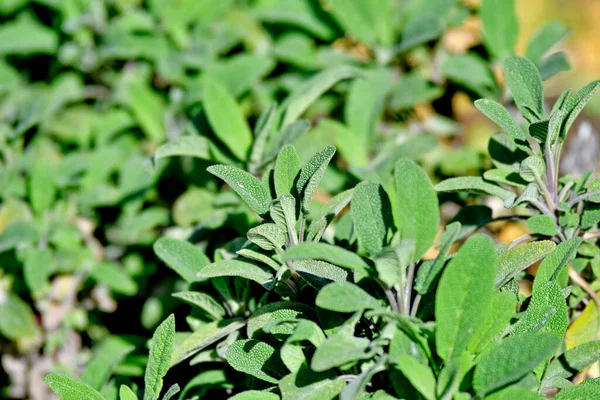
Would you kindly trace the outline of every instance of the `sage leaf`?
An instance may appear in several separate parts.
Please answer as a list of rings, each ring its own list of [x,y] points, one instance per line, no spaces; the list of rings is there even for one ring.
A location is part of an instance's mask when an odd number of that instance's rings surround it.
[[[597,395],[600,388],[600,378],[591,378],[593,379],[588,379],[575,386],[571,387],[560,392],[555,396],[555,400],[585,400],[590,399]]]
[[[276,224],[272,223],[265,223],[250,229],[247,233],[247,238],[256,245],[265,250],[273,250],[282,248],[287,243],[287,236],[286,232]]]
[[[319,289],[331,282],[342,282],[346,281],[348,277],[348,273],[344,270],[327,262],[315,260],[297,260],[293,262],[294,267],[300,276],[308,282],[312,286],[317,289]]]
[[[274,348],[267,343],[252,339],[240,340],[233,343],[228,349],[225,356],[228,363],[233,369],[271,383],[276,383],[280,380],[280,375],[284,374],[287,369],[281,362]]]
[[[551,357],[561,344],[562,338],[554,334],[539,333],[528,333],[504,339],[487,352],[481,355],[475,369],[473,380],[473,387],[481,397],[512,382],[516,381],[532,370],[542,362]]]
[[[205,137],[188,135],[182,137],[177,140],[164,144],[157,149],[154,156],[154,160],[155,164],[159,159],[175,156],[190,156],[205,159],[210,159],[209,146],[208,141]]]
[[[55,180],[56,173],[55,170],[54,165],[50,160],[42,159],[33,163],[28,182],[30,203],[33,209],[37,214],[41,214],[45,211],[50,209],[55,199],[57,190]]]
[[[353,67],[346,65],[340,65],[324,70],[300,86],[291,93],[282,104],[282,108],[285,112],[282,122],[282,127],[284,128],[298,119],[307,108],[326,91],[341,80],[355,77],[360,74],[359,70]]]
[[[538,63],[544,55],[570,31],[562,22],[554,21],[543,26],[535,33],[529,41],[526,50],[526,57],[530,59],[533,63]]]
[[[197,276],[204,279],[226,276],[236,276],[255,281],[268,289],[272,288],[273,284],[273,276],[271,272],[263,267],[250,262],[232,259],[225,259],[208,265],[202,268],[202,269]]]
[[[302,207],[304,212],[308,213],[311,201],[320,181],[336,150],[334,146],[328,146],[311,157],[307,163],[302,169],[296,185],[297,190],[302,199]]]
[[[528,218],[526,223],[528,228],[534,233],[546,236],[554,236],[558,234],[558,228],[553,218],[549,216],[545,215],[538,215]]]
[[[310,320],[315,318],[315,313],[313,309],[306,305],[301,303],[289,301],[277,301],[279,302],[270,303],[257,309],[249,318],[246,331],[249,338],[260,338],[266,334],[261,330],[268,324],[272,324],[278,321],[287,321],[297,319]],[[291,334],[294,330],[291,326],[280,325],[269,328],[269,333],[278,338],[284,338]]]
[[[135,393],[128,387],[127,386],[122,384],[120,387],[119,392],[119,400],[138,400],[138,399]]]
[[[495,279],[495,287],[500,288],[521,271],[540,260],[554,250],[556,246],[554,242],[547,240],[527,243],[507,251],[500,255],[498,259],[498,266]]]
[[[545,114],[543,106],[543,96],[544,98],[542,78],[537,68],[531,61],[526,58],[517,56],[513,56],[506,59],[504,66],[505,75],[507,83],[512,93],[515,102],[525,117],[531,122],[543,119]],[[495,0],[487,0],[491,3]]]
[[[474,336],[469,345],[469,351],[474,354],[478,354],[492,341],[507,328],[515,313],[517,302],[516,296],[513,293],[506,291],[496,292],[493,296],[489,310],[484,321],[476,331]]]
[[[533,182],[541,179],[546,172],[546,165],[544,160],[539,156],[534,155],[526,158],[521,164],[519,173],[522,179],[528,182]]]
[[[185,291],[183,292],[179,292],[172,294],[172,296],[180,299],[190,304],[199,308],[205,312],[209,315],[215,320],[221,320],[226,314],[226,310],[215,300],[209,295],[201,292],[189,291]]]
[[[436,348],[441,358],[447,362],[451,359],[460,355],[466,348],[472,339],[474,333],[485,320],[492,299],[494,278],[496,263],[496,256],[493,243],[489,238],[482,236],[475,236],[465,243],[446,267],[441,277],[437,291],[435,304],[436,328]]]
[[[4,288],[0,288],[0,334],[9,339],[15,341],[29,338],[33,340],[40,332],[39,328],[36,322],[35,317],[31,308],[27,303],[14,293],[8,292]]]
[[[279,383],[279,387],[283,398],[300,400],[301,399],[309,400],[328,399],[336,398],[343,389],[346,382],[342,379],[336,379],[336,374],[329,372],[315,372],[304,362],[296,373],[290,374],[283,378]]]
[[[293,194],[292,189],[295,188],[296,181],[301,170],[300,159],[296,150],[292,145],[286,145],[280,151],[275,164],[274,173],[274,179],[276,194],[278,198],[284,194]]]
[[[354,193],[351,202],[351,213],[355,231],[360,243],[367,252],[372,256],[374,256],[381,252],[387,232],[387,225],[386,221],[391,221],[391,207],[388,195],[380,184],[368,181],[365,181],[358,184],[354,189]]]
[[[419,260],[431,246],[436,236],[440,218],[438,197],[426,173],[413,161],[406,159],[397,161],[395,168],[396,209],[398,226],[402,240],[415,240],[415,249],[414,260]]]
[[[248,249],[241,249],[235,253],[239,255],[252,260],[262,262],[276,271],[278,271],[281,265],[270,257],[256,251]]]
[[[526,136],[519,126],[514,120],[506,108],[493,100],[483,99],[479,99],[474,102],[476,108],[501,128],[515,140],[526,141]]]
[[[592,98],[600,86],[600,80],[597,80],[590,83],[575,93],[565,101],[564,108],[564,122],[561,129],[560,140],[562,141],[566,140],[568,132],[574,122],[583,109]]]
[[[496,58],[503,59],[513,54],[518,39],[519,27],[515,9],[515,0],[509,0],[498,1],[492,0],[483,0],[481,5],[480,14],[483,25],[483,38],[486,46]]]
[[[398,51],[403,52],[416,46],[433,40],[440,36],[444,31],[444,24],[440,16],[429,14],[415,17],[410,19],[403,30],[401,39]]]
[[[288,248],[284,254],[284,260],[312,259],[317,260],[321,260],[356,271],[362,271],[369,268],[368,264],[359,256],[355,253],[347,250],[343,248],[325,243],[309,242],[304,242],[292,247]]]
[[[369,358],[370,354],[367,352],[370,342],[367,338],[361,338],[348,335],[341,332],[330,337],[323,343],[316,350],[311,361],[311,367],[314,371],[319,372],[325,371],[331,368],[341,366],[353,361]]]
[[[563,354],[552,361],[547,371],[542,384],[542,390],[546,388],[551,388],[550,384],[558,379],[566,379],[588,367],[600,359],[600,341],[592,341],[580,345],[574,348],[568,350]]]
[[[414,288],[419,294],[426,294],[429,290],[434,281],[442,270],[451,247],[457,238],[461,228],[460,222],[454,222],[447,226],[441,240],[442,242],[439,252],[435,259],[424,262],[418,270]]]
[[[379,301],[357,285],[349,282],[334,282],[323,287],[317,295],[315,302],[318,307],[329,310],[339,312],[354,312],[366,309],[375,309],[380,307]]]
[[[229,398],[231,400],[278,400],[281,398],[277,394],[265,391],[253,390],[249,390],[237,394]]]
[[[445,191],[449,192],[464,191],[488,194],[499,198],[504,201],[510,200],[516,197],[513,192],[496,185],[486,182],[481,177],[459,177],[447,179],[439,183],[434,187],[436,191]]]
[[[254,129],[254,137],[255,137],[250,156],[249,163],[251,172],[255,172],[255,170],[259,168],[262,163],[269,135],[274,126],[277,113],[277,103],[273,103],[269,109],[265,110],[259,117]]]
[[[163,397],[162,396],[162,400],[170,400],[175,394],[179,393],[180,389],[179,385],[177,384],[173,384],[167,391]]]
[[[174,315],[172,314],[158,326],[153,335],[151,341],[148,362],[146,369],[144,380],[145,383],[144,400],[157,400],[162,389],[163,383],[163,379],[169,369],[175,338],[175,322]]]
[[[419,392],[428,400],[435,400],[436,398],[435,391],[436,379],[432,371],[428,365],[419,362],[409,355],[402,355],[399,359],[397,367]]]
[[[516,399],[523,400],[541,400],[545,398],[533,391],[528,388],[521,387],[514,385],[516,386],[510,386],[485,397],[485,400],[512,400]]]
[[[269,210],[271,200],[271,196],[259,180],[250,174],[236,167],[225,165],[214,165],[207,168],[208,172],[224,180],[257,214],[261,215],[266,214]]]
[[[44,381],[61,400],[79,400],[83,399],[90,400],[106,400],[101,394],[86,383],[76,379],[60,373],[52,373],[44,377]]]
[[[211,262],[201,249],[186,241],[165,237],[157,240],[153,246],[153,250],[158,257],[188,282],[191,283],[198,281],[197,274],[202,268]]]
[[[215,80],[206,80],[204,96],[204,106],[208,120],[216,136],[224,143],[234,156],[241,160],[246,160],[251,146],[253,137],[249,126],[240,108],[233,97],[228,93],[227,89]]]
[[[227,319],[229,320],[214,321],[201,326],[189,335],[185,340],[174,348],[169,365],[173,366],[190,357],[207,347],[215,343],[223,338],[245,326],[246,322],[239,319]]]
[[[554,281],[550,281],[541,286],[534,291],[529,305],[524,315],[515,326],[512,334],[517,335],[526,332],[544,332],[553,333],[562,337],[565,333],[568,327],[569,322],[568,309],[562,289],[558,283]]]
[[[543,58],[538,64],[538,68],[541,76],[544,81],[550,79],[555,75],[561,72],[570,70],[571,66],[568,60],[567,56],[565,52],[560,51]]]

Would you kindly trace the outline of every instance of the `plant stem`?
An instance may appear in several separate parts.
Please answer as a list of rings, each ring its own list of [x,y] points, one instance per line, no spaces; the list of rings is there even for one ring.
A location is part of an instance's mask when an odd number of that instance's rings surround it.
[[[414,299],[412,306],[412,308],[410,314],[411,317],[415,317],[421,300],[421,294],[417,294]]]
[[[526,234],[521,236],[509,243],[509,249],[511,249],[515,247],[519,244],[526,241],[533,239],[533,236],[529,234]]]
[[[568,204],[571,206],[579,202],[587,199],[592,196],[596,195],[600,195],[600,192],[588,192],[581,195],[577,196],[570,200]]]
[[[392,291],[381,279],[377,279],[377,283],[380,285],[384,292],[393,311],[395,312],[399,312],[399,307],[393,292]]]
[[[306,220],[303,214],[300,219],[299,232],[299,236],[298,240],[300,243],[304,241],[305,227]]]
[[[405,298],[404,303],[406,304],[406,308],[410,307],[413,282],[416,264],[415,262],[411,262],[408,268],[406,284],[404,288],[404,294]],[[408,315],[409,310],[407,309],[406,312]]]

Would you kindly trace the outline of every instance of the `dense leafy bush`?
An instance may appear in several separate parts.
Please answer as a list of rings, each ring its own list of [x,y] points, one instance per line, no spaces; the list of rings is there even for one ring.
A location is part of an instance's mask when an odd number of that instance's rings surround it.
[[[468,330],[490,322],[479,315],[490,307],[504,312],[498,321],[515,327],[501,343],[522,335],[540,346],[538,364],[556,354],[557,341],[541,333],[534,340],[519,321],[546,321],[532,330],[546,331],[577,318],[579,305],[594,293],[597,273],[595,179],[558,177],[558,157],[567,131],[596,86],[562,97],[550,116],[545,115],[541,81],[569,67],[563,52],[545,55],[568,31],[559,23],[546,24],[529,42],[525,58],[512,58],[519,31],[512,1],[468,1],[208,0],[176,1],[15,0],[0,2],[0,141],[0,320],[4,397],[44,399],[50,395],[41,377],[62,398],[135,398],[145,370],[145,398],[158,398],[167,368],[176,367],[183,398],[273,388],[271,394],[260,392],[248,396],[351,396],[364,390],[407,398],[484,395],[518,379],[522,387],[565,387],[570,373],[595,361],[595,335],[585,334],[569,344],[577,350],[551,362],[555,369],[573,361],[554,376],[529,364],[498,387],[484,380],[484,348],[492,349],[491,331],[475,333]],[[478,107],[508,134],[492,138],[489,151],[496,168],[482,176],[444,180],[436,189],[470,191],[502,197],[508,207],[527,205],[537,214],[526,221],[534,234],[498,249],[481,237],[471,239],[456,253],[450,254],[465,238],[491,221],[491,211],[481,204],[464,207],[436,241],[441,214],[430,180],[482,172],[489,163],[478,147],[454,146],[465,141],[453,119],[458,92],[479,99]],[[481,301],[462,299],[469,312],[459,331],[444,328],[455,323],[442,308],[460,309],[454,287],[468,284],[461,278],[488,256],[481,280],[494,276],[494,287],[478,287]],[[523,269],[547,255],[530,300],[492,292],[500,285],[514,294]],[[492,100],[507,104],[512,96],[526,120],[515,122]],[[441,196],[444,203],[473,201],[460,193]],[[568,270],[576,285],[563,290],[567,282],[565,263],[577,254]],[[555,280],[571,308],[565,310],[554,285],[541,283]],[[450,351],[452,337],[463,339],[458,352]],[[508,313],[513,300],[526,314]],[[147,359],[146,341],[156,327]],[[220,178],[240,195],[223,188]],[[594,312],[592,301],[581,315]],[[154,253],[177,273],[163,267]]]

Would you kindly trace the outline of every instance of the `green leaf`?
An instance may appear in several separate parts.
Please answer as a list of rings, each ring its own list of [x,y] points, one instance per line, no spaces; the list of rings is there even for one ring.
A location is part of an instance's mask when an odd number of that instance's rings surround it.
[[[544,240],[521,245],[505,252],[500,255],[498,259],[498,267],[496,271],[495,287],[500,288],[521,271],[525,269],[534,263],[540,260],[551,252],[556,248],[556,244],[552,241]]]
[[[0,287],[0,334],[11,340],[19,340],[29,338],[33,338],[39,334],[39,329],[36,323],[34,315],[29,305],[18,296],[10,292],[6,292],[6,289]]]
[[[298,120],[283,128],[268,144],[268,151],[265,160],[270,160],[277,156],[283,147],[285,145],[295,143],[299,138],[310,130],[311,126],[311,122],[307,120]]]
[[[186,359],[223,338],[245,326],[246,322],[239,319],[229,319],[227,320],[215,321],[203,325],[190,334],[181,344],[177,345],[173,351],[170,362],[171,366],[175,365]]]
[[[4,22],[0,28],[0,54],[7,55],[52,54],[57,50],[58,40],[57,31],[49,28],[39,23],[30,13],[20,12],[16,19]]]
[[[447,266],[441,277],[437,291],[435,304],[436,328],[436,345],[438,353],[446,362],[460,355],[471,341],[475,331],[485,320],[488,309],[492,300],[494,276],[496,265],[496,256],[493,243],[489,238],[482,236],[475,236],[464,244]]]
[[[179,385],[177,384],[173,384],[168,390],[162,398],[162,400],[168,400],[172,398],[175,394],[179,393],[180,389]]]
[[[161,142],[166,139],[165,118],[165,109],[166,107],[164,99],[156,92],[151,89],[146,85],[132,79],[127,85],[125,95],[129,106],[142,130],[149,138],[155,142]]]
[[[81,380],[89,385],[96,390],[101,390],[103,386],[107,381],[115,366],[128,354],[134,350],[134,346],[119,337],[113,336],[106,337],[94,352],[94,355],[86,367],[81,376]]]
[[[48,290],[48,278],[51,273],[54,260],[53,252],[47,248],[43,249],[31,248],[26,253],[23,260],[23,273],[25,282],[33,298],[38,299]]]
[[[365,181],[358,184],[354,189],[354,193],[351,202],[351,213],[355,231],[361,245],[372,257],[381,252],[387,232],[387,227],[391,221],[391,208],[389,199],[387,194],[381,185],[377,183],[369,181]]]
[[[158,257],[188,282],[191,283],[198,281],[197,274],[202,268],[211,262],[201,249],[186,241],[165,237],[157,240],[153,246],[153,250]]]
[[[529,41],[526,51],[526,57],[530,59],[533,63],[538,63],[547,52],[568,33],[569,29],[562,23],[557,21],[553,21],[545,25],[536,32]]]
[[[226,314],[226,310],[216,301],[209,295],[201,292],[189,291],[182,292],[173,293],[172,296],[181,299],[186,302],[199,308],[211,316],[215,320],[221,320]]]
[[[190,156],[205,159],[210,159],[209,146],[207,139],[205,137],[188,135],[162,145],[155,151],[154,160],[155,164],[159,159],[175,156]]]
[[[251,151],[249,163],[251,168],[250,171],[255,173],[255,169],[259,168],[262,163],[269,135],[274,126],[277,113],[277,103],[273,103],[270,108],[261,113],[254,127],[254,137],[255,137]]]
[[[480,396],[489,393],[521,378],[531,371],[542,362],[551,357],[561,344],[562,338],[554,334],[544,333],[528,333],[504,339],[490,350],[481,355],[475,368],[473,380],[473,387]]]
[[[4,230],[0,236],[0,253],[13,248],[24,243],[31,243],[38,240],[39,235],[36,228],[31,221],[29,221],[22,219],[18,219],[11,222]]]
[[[375,4],[361,0],[327,0],[326,5],[328,9],[336,18],[345,31],[351,36],[362,42],[373,45],[377,43],[381,45],[388,46],[392,44],[393,38],[393,12],[390,0],[384,0]]]
[[[571,66],[568,60],[566,53],[561,51],[552,54],[542,59],[538,64],[538,68],[541,76],[544,81],[549,79],[561,72],[570,70]]]
[[[592,379],[588,379],[575,386],[562,391],[557,394],[554,398],[557,400],[586,400],[591,399],[597,396],[599,392],[600,388],[600,378],[594,378]]]
[[[439,183],[434,187],[436,191],[445,191],[449,192],[466,191],[477,193],[483,193],[495,196],[504,201],[510,200],[516,197],[513,192],[496,185],[486,182],[481,177],[459,177],[457,178],[453,178],[447,179]]]
[[[225,357],[229,365],[236,370],[241,372],[271,383],[278,383],[280,375],[285,374],[286,367],[281,362],[275,349],[267,343],[252,339],[240,340],[233,343],[227,350]]]
[[[548,368],[541,389],[552,388],[552,383],[560,379],[567,379],[588,367],[600,359],[600,341],[592,341],[580,345],[567,351],[559,357],[554,359]]]
[[[29,184],[29,196],[32,208],[37,214],[41,214],[51,208],[56,196],[57,190],[55,180],[56,172],[53,163],[45,159],[41,159],[33,163],[30,173]]]
[[[436,379],[431,369],[427,364],[423,364],[412,357],[408,355],[401,355],[397,367],[418,391],[428,400],[435,400],[436,398],[435,391]]]
[[[496,292],[493,296],[489,310],[484,321],[476,331],[474,336],[469,345],[469,351],[474,354],[480,353],[491,342],[509,326],[511,319],[514,317],[517,304],[517,300],[514,294],[508,291]]]
[[[336,379],[335,373],[318,373],[311,370],[309,366],[303,363],[297,372],[286,376],[280,381],[279,386],[283,398],[291,400],[312,400],[333,399],[341,392],[345,385],[344,379]]]
[[[576,119],[583,109],[594,95],[600,86],[600,80],[597,80],[590,83],[578,91],[566,100],[564,107],[564,122],[561,131],[560,137],[561,141],[565,141],[569,130]]]
[[[361,311],[365,309],[375,309],[380,307],[380,302],[364,290],[358,286],[349,282],[333,282],[323,287],[318,293],[315,302],[318,307],[329,310],[339,312],[352,312]]]
[[[56,394],[60,400],[105,400],[105,398],[97,391],[87,384],[81,381],[63,374],[57,373],[53,373],[44,377],[44,381],[52,390]]]
[[[530,303],[524,315],[515,326],[512,335],[518,335],[527,332],[544,332],[553,333],[561,337],[565,335],[569,322],[568,309],[562,289],[556,281],[549,281],[542,286],[538,287],[533,293]]]
[[[541,396],[527,388],[520,387],[515,385],[516,386],[511,386],[485,397],[485,400],[513,400],[517,399],[522,400],[542,400],[546,398]]]
[[[461,228],[460,222],[455,222],[447,225],[441,240],[442,242],[438,255],[434,260],[429,260],[423,263],[418,270],[414,287],[417,292],[421,294],[426,294],[429,290],[434,281],[442,270],[451,247],[457,238]]]
[[[284,255],[284,260],[310,259],[327,261],[327,262],[356,271],[362,271],[369,268],[365,261],[355,253],[347,250],[343,248],[325,243],[309,242],[303,242],[287,249]]]
[[[300,276],[308,282],[312,286],[319,289],[331,282],[342,282],[346,281],[348,277],[348,273],[344,270],[327,262],[315,260],[297,260],[293,262],[294,267]]]
[[[534,155],[528,157],[521,163],[519,173],[522,179],[528,182],[533,182],[542,178],[546,172],[546,165],[544,160],[542,157]]]
[[[488,63],[479,56],[472,53],[457,55],[451,55],[442,63],[442,74],[451,80],[456,82],[461,85],[483,97],[497,97],[498,87],[495,79]]]
[[[151,340],[150,347],[149,356],[144,379],[145,385],[144,400],[155,400],[159,397],[163,384],[163,379],[167,372],[170,366],[170,362],[173,351],[173,347],[175,339],[175,322],[174,315],[172,314],[158,326],[153,335]]]
[[[316,241],[320,240],[329,222],[339,214],[347,205],[351,200],[355,189],[350,189],[340,193],[335,196],[327,203],[323,207],[319,214],[314,216],[312,221],[307,231],[307,240],[311,240]]]
[[[524,133],[511,116],[507,109],[495,101],[486,99],[479,99],[474,102],[476,108],[501,128],[515,140],[525,141],[526,137]]]
[[[412,48],[440,37],[444,30],[445,26],[441,18],[436,15],[426,14],[428,15],[422,15],[411,18],[403,30],[401,39],[398,51],[403,52]]]
[[[105,261],[95,266],[90,272],[90,277],[94,279],[97,282],[104,285],[114,292],[130,296],[134,295],[138,290],[138,285],[127,273],[120,265]]]
[[[246,160],[253,140],[253,136],[249,126],[240,108],[233,97],[229,93],[227,89],[214,80],[207,80],[205,85],[204,102],[203,103],[207,117],[216,136],[224,143],[234,156],[241,160]]]
[[[224,276],[236,276],[255,281],[269,290],[274,285],[272,272],[263,267],[250,262],[233,259],[227,259],[212,263],[202,268],[197,277],[205,279]]]
[[[360,74],[359,70],[353,67],[346,65],[340,65],[326,69],[305,82],[291,93],[282,104],[282,108],[285,112],[282,123],[283,129],[298,119],[310,105],[326,91],[341,80],[352,78]]]
[[[286,243],[288,238],[286,232],[279,225],[272,223],[265,223],[250,229],[247,233],[247,238],[256,245],[265,250],[273,250],[282,248]]]
[[[544,95],[542,79],[537,68],[531,61],[526,58],[517,56],[513,56],[506,59],[504,66],[505,75],[508,86],[511,90],[515,102],[523,114],[524,117],[530,121],[542,120],[545,114],[543,104]],[[487,0],[492,2],[494,0]]]
[[[259,180],[250,174],[236,167],[225,165],[214,165],[207,168],[208,172],[224,180],[231,188],[235,190],[238,194],[257,214],[262,215],[269,211],[271,200],[270,194],[268,192]]]
[[[302,169],[296,185],[297,190],[302,198],[302,207],[304,212],[308,213],[313,196],[317,189],[319,183],[325,171],[336,151],[336,148],[332,146],[327,146],[326,148],[318,152],[310,158],[306,165]]]
[[[416,244],[414,260],[419,260],[431,246],[436,236],[440,219],[438,197],[426,173],[414,161],[403,159],[397,162],[395,168],[396,208],[398,227],[402,240],[414,240]]]
[[[336,145],[346,161],[351,165],[362,166],[367,166],[372,135],[376,130],[376,124],[384,110],[386,98],[392,89],[390,83],[394,78],[391,70],[381,68],[366,72],[366,79],[355,79],[351,84],[344,109],[344,118],[349,130],[342,125],[331,120],[320,121],[328,123],[328,129],[338,129]]]
[[[480,14],[483,25],[483,36],[485,45],[497,59],[503,59],[514,54],[516,44],[518,39],[519,27],[515,9],[515,4],[514,0],[504,0],[500,1],[492,0],[483,0],[480,10]]]
[[[323,343],[316,350],[311,361],[311,367],[314,371],[319,372],[325,371],[331,368],[341,366],[353,361],[369,358],[371,355],[367,352],[370,342],[367,338],[361,337],[361,338],[348,335],[341,332],[330,337]]]
[[[294,189],[301,169],[299,156],[294,146],[290,145],[285,145],[280,151],[275,164],[274,173],[274,179],[276,194],[278,198],[284,194],[293,194],[293,189]]]
[[[248,320],[247,329],[247,336],[250,338],[257,338],[266,334],[262,329],[269,324],[273,324],[279,321],[300,320],[308,320],[313,319],[315,314],[313,309],[304,304],[290,301],[278,301],[266,305],[259,308],[252,314]],[[268,332],[278,338],[284,339],[295,330],[288,325],[277,325],[270,328]]]
[[[545,215],[539,215],[528,218],[526,223],[528,228],[534,233],[547,236],[554,236],[558,234],[558,228],[555,223],[554,219],[549,216]]]
[[[277,394],[265,391],[249,390],[250,391],[245,391],[237,394],[229,398],[231,400],[278,400],[281,398]]]
[[[119,400],[138,400],[138,399],[135,393],[128,387],[124,385],[120,385],[119,396]]]

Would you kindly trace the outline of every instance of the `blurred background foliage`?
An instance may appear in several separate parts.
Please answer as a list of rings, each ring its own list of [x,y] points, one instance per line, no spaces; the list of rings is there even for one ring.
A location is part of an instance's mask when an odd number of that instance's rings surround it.
[[[500,65],[502,58],[513,52],[510,36],[505,43],[484,43],[478,0],[383,1],[360,10],[361,1],[314,0],[0,0],[0,350],[2,354],[1,388],[3,397],[45,399],[49,396],[40,379],[50,371],[63,370],[78,376],[92,356],[91,347],[121,334],[137,349],[119,361],[114,373],[121,379],[139,378],[145,365],[144,347],[150,331],[168,314],[181,304],[170,295],[186,286],[152,254],[151,244],[161,235],[191,239],[210,256],[257,221],[232,193],[205,172],[207,166],[216,162],[241,165],[260,173],[284,142],[295,142],[303,161],[329,143],[337,146],[340,152],[316,196],[321,201],[363,179],[384,180],[399,156],[418,158],[434,178],[477,173],[488,165],[487,142],[497,128],[476,112],[471,100],[481,97],[506,99]],[[554,50],[564,50],[574,68],[548,81],[548,96],[557,96],[565,87],[578,87],[596,77],[600,61],[596,36],[600,6],[595,0],[517,0],[519,31],[516,54],[524,54],[532,37],[548,20],[560,20],[571,32]],[[259,116],[291,94],[315,87],[317,99],[302,115],[307,120],[266,143],[261,156],[253,157],[256,144],[250,127],[260,126]],[[213,119],[202,103],[208,81],[244,118],[232,116],[224,126]],[[509,242],[525,228],[515,224],[503,224],[494,231],[500,241]],[[546,77],[565,68],[561,56],[546,63]],[[442,212],[447,221],[457,215],[456,205],[448,204]],[[600,114],[598,98],[587,110],[593,117]],[[364,79],[346,79],[355,76],[345,67],[359,68]],[[169,158],[183,149],[196,157]],[[117,382],[102,389],[108,399]],[[497,211],[502,205],[487,204]]]

